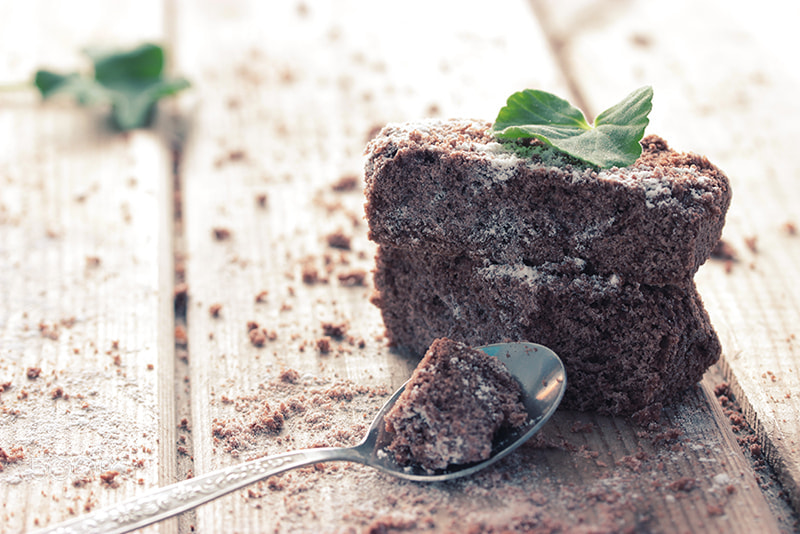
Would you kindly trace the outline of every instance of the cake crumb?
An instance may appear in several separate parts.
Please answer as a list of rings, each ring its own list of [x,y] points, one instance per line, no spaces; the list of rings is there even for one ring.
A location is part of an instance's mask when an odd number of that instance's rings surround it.
[[[257,347],[263,347],[266,343],[267,339],[267,335],[266,330],[260,327],[259,324],[253,321],[249,321],[247,325],[248,330],[248,334],[251,344]]]
[[[331,346],[330,339],[326,337],[323,337],[316,340],[316,346],[318,351],[322,354],[326,354],[330,352]]]
[[[333,191],[340,192],[344,192],[351,191],[355,190],[358,186],[360,182],[359,176],[353,175],[344,175],[334,182],[331,187]]]
[[[115,488],[119,487],[119,482],[115,479],[121,474],[115,470],[109,470],[100,474],[99,477],[102,483],[107,487],[111,488]]]
[[[758,253],[757,240],[757,236],[749,236],[743,239],[747,247],[751,252],[755,254]]]
[[[337,323],[327,322],[323,322],[321,325],[323,332],[325,335],[333,338],[340,339],[344,337],[348,331],[349,325],[347,322]]]
[[[227,240],[231,237],[232,233],[228,228],[222,227],[216,227],[212,229],[214,237],[217,241]]]
[[[8,465],[22,461],[25,457],[23,448],[20,446],[12,446],[7,451],[0,447],[0,471],[3,471],[6,465]]]
[[[328,246],[335,248],[346,250],[351,250],[351,237],[345,234],[341,229],[326,236],[326,239]]]
[[[682,477],[672,482],[667,486],[670,490],[674,491],[689,492],[693,490],[697,485],[697,479],[690,477]]]
[[[337,274],[337,278],[342,286],[348,287],[359,286],[364,286],[367,273],[364,269],[355,269],[349,271]]]
[[[737,260],[738,256],[735,248],[728,242],[723,239],[719,239],[711,251],[711,258],[719,260]]]
[[[280,381],[285,383],[292,384],[296,384],[300,376],[299,372],[293,369],[284,369],[279,375]]]

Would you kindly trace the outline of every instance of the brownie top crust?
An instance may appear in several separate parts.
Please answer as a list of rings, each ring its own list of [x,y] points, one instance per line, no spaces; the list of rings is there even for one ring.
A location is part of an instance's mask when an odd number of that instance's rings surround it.
[[[641,158],[627,168],[596,169],[538,141],[498,143],[486,121],[429,119],[387,126],[367,146],[365,205],[370,238],[379,244],[452,257],[463,255],[486,258],[496,263],[519,263],[537,265],[573,257],[586,262],[588,270],[604,274],[616,273],[642,283],[656,284],[681,283],[693,275],[707,258],[720,236],[731,197],[728,178],[704,157],[672,151],[663,140],[653,135],[644,138]]]

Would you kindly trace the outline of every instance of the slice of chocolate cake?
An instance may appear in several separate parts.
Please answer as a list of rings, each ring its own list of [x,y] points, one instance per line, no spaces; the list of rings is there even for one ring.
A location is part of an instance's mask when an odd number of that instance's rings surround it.
[[[706,260],[720,236],[731,195],[727,177],[703,157],[676,153],[654,135],[643,140],[644,154],[631,167],[597,171],[539,142],[520,145],[496,143],[489,129],[490,123],[460,120],[431,120],[423,122],[389,125],[368,145],[366,169],[366,211],[371,239],[380,244],[425,254],[485,258],[495,263],[538,265],[571,257],[583,259],[589,272],[621,276],[646,284],[684,283]]]
[[[693,284],[687,287],[643,285],[624,280],[618,276],[588,275],[581,261],[572,259],[536,267],[476,261],[464,256],[455,259],[432,256],[421,259],[406,250],[380,246],[377,258],[375,303],[380,307],[391,342],[421,355],[434,337],[446,336],[474,346],[506,341],[532,341],[549,347],[558,353],[564,362],[569,382],[562,407],[613,414],[630,414],[652,405],[673,400],[682,390],[700,380],[704,372],[720,355],[720,344]]]
[[[549,346],[563,358],[570,381],[563,406],[612,414],[630,414],[672,400],[686,387],[697,382],[722,351],[691,278],[710,253],[720,236],[731,195],[727,177],[703,157],[677,153],[656,136],[644,138],[642,155],[631,167],[597,170],[537,141],[499,144],[492,136],[489,123],[463,120],[432,120],[386,127],[367,147],[365,206],[371,238],[379,244],[376,262],[374,303],[381,309],[389,340],[421,354],[432,339],[445,336],[474,346],[506,341],[531,341]]]
[[[528,415],[521,401],[521,387],[498,359],[447,338],[435,339],[416,369],[397,402],[385,417],[387,431],[394,435],[387,448],[401,465],[416,464],[428,470],[445,469],[448,465],[475,462],[487,459],[491,455],[493,437],[502,426],[517,427],[525,423]]]

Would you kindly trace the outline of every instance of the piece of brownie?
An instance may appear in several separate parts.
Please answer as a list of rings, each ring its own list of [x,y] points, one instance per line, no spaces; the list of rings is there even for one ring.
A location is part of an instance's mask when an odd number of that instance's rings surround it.
[[[492,441],[497,431],[503,427],[519,427],[527,421],[527,412],[521,401],[521,387],[500,360],[456,341],[442,338],[433,341],[396,403],[385,417],[387,431],[394,435],[387,448],[401,465],[416,464],[428,470],[444,469],[449,465],[476,462],[489,458],[492,448]]]
[[[643,140],[644,153],[634,165],[626,168],[597,171],[537,141],[521,145],[496,143],[486,122],[462,120],[426,120],[421,122],[389,125],[367,146],[365,206],[372,241],[424,254],[486,258],[495,263],[538,265],[573,257],[585,260],[587,271],[605,275],[617,274],[647,284],[683,283],[706,260],[720,236],[731,195],[727,177],[703,157],[674,152],[659,137],[651,136]]]
[[[612,414],[632,414],[674,400],[683,389],[697,382],[720,355],[721,347],[691,278],[719,239],[731,196],[728,178],[703,157],[677,153],[654,135],[642,140],[643,154],[632,167],[596,170],[537,141],[499,144],[492,136],[487,122],[463,120],[430,120],[386,127],[367,147],[365,206],[371,238],[379,244],[376,262],[374,303],[380,308],[390,341],[421,354],[433,339],[445,336],[474,346],[510,340],[544,343],[562,356],[570,380],[563,406]]]
[[[540,266],[497,264],[464,256],[453,259],[434,255],[421,258],[406,250],[381,246],[378,251],[373,302],[380,308],[390,341],[421,355],[433,338],[445,336],[474,346],[506,341],[531,341],[548,346],[560,356],[567,370],[568,384],[562,407],[611,414],[632,414],[651,405],[673,401],[682,390],[700,380],[705,370],[718,359],[722,349],[693,283],[686,286],[650,286],[627,281],[616,275],[606,276],[585,273],[585,263],[572,258]]]

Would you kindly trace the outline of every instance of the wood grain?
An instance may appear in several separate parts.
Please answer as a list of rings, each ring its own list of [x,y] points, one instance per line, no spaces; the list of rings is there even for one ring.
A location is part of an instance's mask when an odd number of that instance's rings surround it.
[[[371,131],[387,122],[431,115],[492,118],[509,93],[529,85],[562,92],[566,86],[536,21],[524,3],[510,1],[499,7],[448,9],[437,4],[411,5],[387,12],[368,2],[305,3],[273,5],[241,1],[228,3],[179,2],[177,66],[198,82],[195,96],[182,102],[193,120],[182,167],[189,295],[188,321],[195,471],[199,473],[248,458],[308,446],[353,444],[386,393],[407,378],[416,360],[385,345],[379,313],[368,303],[371,281],[368,273],[364,285],[344,286],[339,277],[372,269],[374,248],[366,239],[360,187],[338,192],[333,186],[346,176],[361,179],[361,151]],[[777,531],[777,526],[718,406],[711,402],[706,388],[690,391],[685,401],[669,410],[661,426],[644,430],[625,420],[561,412],[543,436],[499,466],[470,480],[434,485],[407,484],[354,465],[312,467],[267,481],[198,509],[195,526],[201,531],[367,531],[371,529],[485,531],[506,528],[591,528],[617,530],[740,532]],[[330,246],[332,234],[349,237],[349,248]],[[325,335],[325,324],[346,328],[341,337]]]
[[[8,383],[0,395],[0,446],[8,453],[20,449],[23,457],[0,466],[0,532],[27,531],[133,495],[174,480],[173,350],[171,279],[171,234],[164,230],[169,217],[167,182],[169,159],[159,135],[150,131],[120,135],[108,129],[105,110],[80,110],[65,100],[42,104],[32,90],[19,93],[0,93],[0,375],[0,383]],[[90,44],[128,45],[133,40],[154,40],[162,34],[160,2],[73,2],[2,2],[0,24],[0,83],[27,80],[39,66],[68,70],[83,67],[79,49]]]
[[[697,284],[724,345],[722,366],[761,441],[767,459],[774,466],[797,511],[800,507],[800,395],[800,352],[797,339],[800,322],[800,285],[796,284],[800,254],[800,237],[792,229],[798,222],[800,159],[794,144],[800,129],[794,120],[800,113],[797,96],[800,85],[794,65],[794,52],[800,44],[794,32],[779,31],[797,7],[772,2],[755,12],[742,2],[725,3],[715,2],[586,2],[569,5],[538,0],[533,3],[550,19],[552,36],[562,43],[561,54],[594,114],[639,85],[652,84],[656,90],[650,132],[664,136],[676,149],[705,154],[731,177],[734,198],[722,237],[738,251],[737,262],[711,261],[697,273]],[[760,13],[770,13],[768,22]]]

